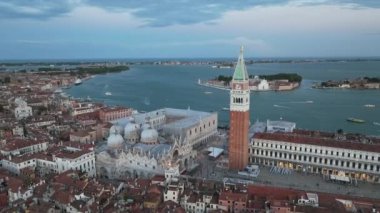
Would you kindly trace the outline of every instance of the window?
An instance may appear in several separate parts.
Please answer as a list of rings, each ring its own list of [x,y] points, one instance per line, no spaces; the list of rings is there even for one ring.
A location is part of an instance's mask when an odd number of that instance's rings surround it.
[[[354,162],[352,162],[352,168],[355,168],[356,167],[356,163]]]
[[[339,152],[336,152],[336,156],[339,156]]]
[[[350,157],[350,153],[348,153],[348,157]]]
[[[361,163],[358,163],[358,168],[361,169]]]
[[[368,160],[368,155],[367,156],[366,154],[365,159]]]

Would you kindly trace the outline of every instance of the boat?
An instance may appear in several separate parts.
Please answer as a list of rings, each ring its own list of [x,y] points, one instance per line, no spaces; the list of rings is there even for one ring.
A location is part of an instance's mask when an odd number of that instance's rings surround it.
[[[203,93],[207,94],[211,94],[213,93],[209,91],[207,91]]]
[[[74,84],[76,85],[80,85],[82,83],[81,78],[80,80],[79,78],[75,80]]]
[[[305,103],[309,103],[310,104],[314,103],[314,101],[305,101]]]
[[[226,107],[223,107],[222,110],[226,111],[230,111],[230,108]]]
[[[376,106],[372,104],[367,104],[363,106],[369,108],[374,108]]]
[[[366,121],[361,119],[355,118],[350,117],[346,119],[348,122],[359,123],[366,123],[364,122]]]
[[[61,88],[59,88],[55,90],[54,93],[62,93],[63,92]]]
[[[105,95],[110,96],[113,94],[110,92],[105,92]]]
[[[380,126],[380,122],[373,122],[373,125]]]

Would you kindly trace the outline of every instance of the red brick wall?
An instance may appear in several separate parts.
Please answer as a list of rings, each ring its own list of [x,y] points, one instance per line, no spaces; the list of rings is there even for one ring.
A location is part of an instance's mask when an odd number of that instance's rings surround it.
[[[248,164],[248,142],[249,120],[249,111],[245,112],[240,112],[230,111],[230,117],[229,152],[229,168],[233,170],[241,170],[245,168]]]

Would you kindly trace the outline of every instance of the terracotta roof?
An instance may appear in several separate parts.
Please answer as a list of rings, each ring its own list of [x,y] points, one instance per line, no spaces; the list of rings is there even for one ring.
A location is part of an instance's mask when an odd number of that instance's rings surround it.
[[[52,197],[54,201],[59,203],[64,204],[66,205],[70,203],[74,200],[74,196],[70,193],[66,191],[59,190],[54,193]]]
[[[325,146],[329,147],[345,149],[358,150],[372,152],[380,152],[380,144],[366,144],[357,142],[345,141],[339,141],[334,139],[330,139],[317,137],[313,137],[295,134],[293,133],[257,133],[252,137],[255,139],[260,139],[276,141],[281,142],[287,142],[301,144],[305,144],[321,146]]]
[[[152,182],[164,182],[166,180],[164,175],[156,175],[151,178]]]
[[[178,204],[170,200],[168,201],[166,201],[160,205],[159,210],[158,212],[165,213],[169,212],[174,213],[184,213],[186,212],[185,209],[184,209]]]
[[[7,182],[9,189],[11,189],[12,192],[14,192],[18,191],[19,187],[22,188],[23,188],[23,180],[19,179],[21,178],[15,177],[11,177],[13,178],[9,178],[9,180]]]
[[[244,193],[238,193],[226,191],[220,193],[219,200],[231,200],[241,202],[247,202],[248,198],[248,194]]]
[[[131,108],[121,107],[115,107],[109,108],[111,107],[107,107],[100,109],[100,110],[106,113],[111,112],[121,111],[126,110],[131,110]]]
[[[62,150],[61,152],[56,154],[55,156],[58,158],[75,159],[81,156],[92,152],[93,151],[88,150],[74,151]]]
[[[6,144],[0,149],[7,151],[11,151],[19,149],[26,147],[27,147],[38,144],[46,143],[46,142],[38,140],[19,139],[14,139],[6,142]]]
[[[78,130],[80,131],[72,132],[69,134],[77,137],[85,137],[90,135],[90,132],[93,132],[93,130]]]

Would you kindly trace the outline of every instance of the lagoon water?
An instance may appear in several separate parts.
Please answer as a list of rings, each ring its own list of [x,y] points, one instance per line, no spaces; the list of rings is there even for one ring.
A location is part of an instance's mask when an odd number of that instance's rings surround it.
[[[342,129],[347,132],[361,133],[380,136],[380,126],[373,125],[373,122],[380,122],[380,90],[321,89],[311,89],[313,82],[328,80],[351,79],[364,76],[375,77],[380,77],[380,61],[368,61],[364,62],[336,62],[300,63],[266,63],[249,65],[247,68],[250,75],[273,74],[282,72],[300,74],[303,78],[301,87],[293,91],[283,92],[251,92],[251,122],[258,120],[263,121],[267,119],[274,120],[281,119],[296,122],[298,128],[331,131]],[[188,108],[205,111],[218,111],[219,125],[226,125],[229,121],[229,113],[221,108],[229,106],[229,91],[220,90],[201,86],[196,84],[199,79],[205,80],[213,78],[219,75],[232,75],[233,69],[215,69],[205,65],[179,65],[175,66],[153,65],[133,65],[129,71],[113,74],[99,75],[85,82],[81,85],[70,88],[66,92],[74,97],[89,97],[96,101],[103,102],[109,105],[120,105],[134,108],[140,111],[148,111],[164,107],[183,108]],[[346,121],[349,116],[366,120],[364,124],[350,123]],[[363,107],[367,104],[375,104],[375,108]],[[113,96],[106,96],[104,92],[111,92]]]

